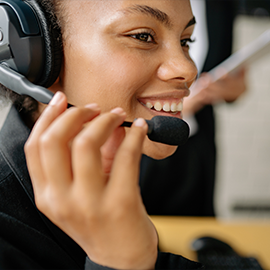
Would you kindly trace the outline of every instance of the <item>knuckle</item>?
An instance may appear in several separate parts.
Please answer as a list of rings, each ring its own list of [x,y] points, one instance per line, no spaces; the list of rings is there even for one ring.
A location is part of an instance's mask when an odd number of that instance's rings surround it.
[[[41,212],[46,211],[47,207],[47,204],[46,204],[41,196],[35,196],[35,203],[37,207],[37,209],[41,211]]]
[[[29,140],[31,139],[27,140],[24,146],[24,152],[27,154],[31,152],[32,150],[32,149],[36,148],[36,142],[33,140]]]
[[[35,202],[38,209],[49,218],[55,221],[63,222],[71,217],[71,209],[69,202],[65,200],[62,196],[53,190],[51,188],[47,187],[42,194],[37,194],[35,197]]]
[[[42,147],[48,147],[50,146],[50,142],[52,141],[51,135],[50,137],[47,133],[42,135],[41,134],[39,141],[39,145]]]
[[[92,148],[96,147],[94,146],[96,145],[94,136],[90,134],[86,135],[88,136],[82,135],[84,136],[78,136],[74,139],[72,147],[77,150],[82,151],[86,149]]]
[[[40,136],[39,143],[39,147],[40,145],[41,149],[47,149],[54,148],[55,145],[58,145],[62,143],[61,136],[55,131],[48,131],[46,132]]]

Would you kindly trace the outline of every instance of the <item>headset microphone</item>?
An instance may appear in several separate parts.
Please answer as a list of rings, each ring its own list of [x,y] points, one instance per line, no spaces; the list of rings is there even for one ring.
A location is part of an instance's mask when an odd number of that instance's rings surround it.
[[[185,144],[188,139],[190,131],[189,127],[187,123],[181,119],[175,117],[167,116],[155,116],[150,120],[146,120],[146,121],[148,125],[148,132],[147,134],[149,139],[153,141],[162,143],[170,145],[175,145],[180,146],[184,144]],[[121,125],[125,127],[129,127],[133,124],[130,122],[125,122]]]
[[[0,0],[0,83],[7,88],[21,95],[27,95],[44,104],[48,104],[53,97],[53,93],[47,89],[55,82],[59,75],[61,67],[63,54],[62,50],[61,33],[59,27],[51,21],[51,14],[42,9],[40,5],[34,0]],[[150,140],[171,145],[181,145],[185,143],[189,136],[189,127],[187,123],[180,119],[173,117],[161,116],[157,116],[150,120],[146,120],[148,127],[148,136]],[[122,126],[129,127],[133,124],[130,122],[124,122]]]

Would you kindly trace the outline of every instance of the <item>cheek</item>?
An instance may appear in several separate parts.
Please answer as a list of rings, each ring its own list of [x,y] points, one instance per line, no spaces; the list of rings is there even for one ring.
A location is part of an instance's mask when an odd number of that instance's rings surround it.
[[[108,48],[90,48],[85,46],[85,47],[67,50],[65,52],[65,92],[70,100],[76,100],[75,104],[82,105],[86,102],[98,102],[104,109],[102,110],[108,110],[116,106],[121,106],[125,108],[127,102],[132,100],[141,86],[145,85],[151,76],[151,70],[144,59],[136,54],[132,54],[129,50],[121,49],[114,49],[108,50]]]
[[[118,91],[118,89],[123,89],[133,91],[145,83],[145,81],[149,79],[149,75],[151,72],[143,59],[135,54],[135,55],[131,53],[128,49],[124,49],[120,50],[112,50],[105,54],[99,56],[96,60],[93,66],[93,72],[95,72],[95,76],[101,77],[100,83],[106,87],[110,87],[114,91]]]

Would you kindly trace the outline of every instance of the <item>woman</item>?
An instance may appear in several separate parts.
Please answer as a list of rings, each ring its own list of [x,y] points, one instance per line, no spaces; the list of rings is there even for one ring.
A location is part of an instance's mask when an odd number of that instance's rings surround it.
[[[181,257],[157,252],[158,238],[154,227],[148,217],[142,202],[138,186],[139,165],[142,152],[154,158],[163,158],[173,154],[177,147],[152,142],[146,138],[147,126],[143,119],[149,119],[156,115],[168,115],[180,118],[183,98],[189,95],[189,88],[195,79],[197,71],[189,55],[188,49],[195,21],[188,0],[178,1],[171,0],[149,1],[131,0],[105,1],[72,0],[68,1],[53,1],[57,18],[62,30],[64,58],[60,75],[54,84],[49,88],[55,95],[49,106],[38,104],[38,109],[30,114],[24,114],[24,123],[13,107],[1,132],[1,170],[2,195],[1,217],[2,226],[0,264],[4,268],[51,268],[58,269],[83,268],[87,256],[85,267],[91,269],[145,269],[164,268],[195,269],[201,266]],[[124,120],[131,121],[138,117],[129,131],[120,126]],[[67,110],[67,101],[76,106]],[[27,163],[26,168],[23,147],[26,140],[25,151]],[[38,2],[46,7],[50,0]],[[28,139],[29,128],[36,122]],[[35,204],[42,213],[36,211]]]

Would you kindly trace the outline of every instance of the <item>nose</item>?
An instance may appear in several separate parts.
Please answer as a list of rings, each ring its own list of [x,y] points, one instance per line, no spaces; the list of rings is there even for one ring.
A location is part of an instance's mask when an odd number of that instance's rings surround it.
[[[157,74],[160,80],[165,81],[170,81],[182,83],[187,83],[188,87],[193,83],[196,78],[197,74],[197,70],[196,66],[193,61],[190,57],[188,51],[182,48],[180,44],[178,46],[174,46],[174,48],[171,47],[166,49],[166,51],[163,55],[163,60],[158,69]]]

